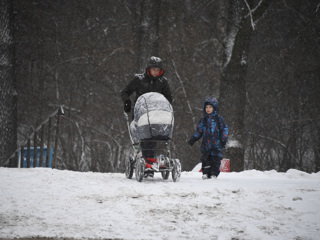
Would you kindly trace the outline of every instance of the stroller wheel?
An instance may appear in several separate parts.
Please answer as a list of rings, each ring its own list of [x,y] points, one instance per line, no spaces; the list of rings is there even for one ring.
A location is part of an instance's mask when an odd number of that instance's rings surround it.
[[[144,176],[145,164],[145,160],[142,158],[138,158],[136,162],[135,172],[136,180],[139,182],[141,182]]]
[[[125,174],[128,179],[131,179],[133,175],[133,167],[132,163],[133,161],[131,157],[129,158],[127,158],[125,162]]]
[[[167,180],[169,177],[170,172],[168,171],[163,171],[162,173],[161,171],[162,178],[165,180]]]
[[[161,174],[163,179],[166,180],[169,178],[169,174],[170,174],[169,170],[165,171],[162,171]],[[165,157],[167,158],[162,159],[165,167],[168,169],[169,169],[170,165],[170,163],[169,158]]]
[[[173,163],[172,176],[173,181],[176,182],[180,180],[181,172],[181,165],[179,159],[173,159]]]

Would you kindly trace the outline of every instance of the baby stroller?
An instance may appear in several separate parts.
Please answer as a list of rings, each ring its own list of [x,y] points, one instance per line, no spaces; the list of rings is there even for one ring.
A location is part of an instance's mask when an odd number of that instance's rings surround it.
[[[141,95],[137,100],[134,110],[134,119],[130,125],[127,113],[126,115],[127,122],[129,133],[133,148],[133,153],[125,162],[125,174],[128,179],[132,178],[134,172],[137,181],[141,182],[147,173],[153,173],[160,172],[163,179],[168,180],[171,171],[173,182],[179,181],[181,173],[181,165],[179,159],[172,159],[170,149],[170,141],[172,137],[172,133],[174,124],[174,119],[172,107],[166,98],[160,93],[151,92]]]

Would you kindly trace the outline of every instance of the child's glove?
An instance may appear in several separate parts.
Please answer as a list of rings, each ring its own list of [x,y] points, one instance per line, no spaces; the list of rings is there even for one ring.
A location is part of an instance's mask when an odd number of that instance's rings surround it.
[[[196,139],[192,136],[188,142],[188,143],[191,147],[196,141]]]
[[[221,143],[222,148],[225,148],[226,144],[225,140],[224,142],[223,140]]]
[[[124,103],[124,111],[127,113],[131,111],[131,102],[132,101],[128,100]]]

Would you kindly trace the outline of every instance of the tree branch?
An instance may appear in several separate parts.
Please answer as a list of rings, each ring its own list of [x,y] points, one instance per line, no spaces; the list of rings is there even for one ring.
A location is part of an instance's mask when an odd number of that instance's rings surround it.
[[[244,2],[245,2],[249,12],[251,22],[252,30],[254,31],[255,30],[255,26],[252,15],[252,12],[248,3],[247,0],[244,0]]]

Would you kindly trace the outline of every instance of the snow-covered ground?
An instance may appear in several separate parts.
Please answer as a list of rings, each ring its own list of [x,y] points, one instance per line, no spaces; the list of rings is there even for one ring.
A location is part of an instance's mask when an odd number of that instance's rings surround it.
[[[39,168],[31,169],[14,169],[0,168],[0,237],[5,239],[36,236],[62,238],[92,239],[96,238],[123,239],[231,239],[320,239],[320,173],[308,174],[294,169],[284,173],[269,171],[264,172],[253,170],[236,173],[222,173],[217,180],[202,180],[200,172],[183,172],[180,181],[175,183],[171,180],[162,180],[160,173],[155,173],[155,179],[138,182],[134,179],[126,179],[123,173],[86,173]]]

